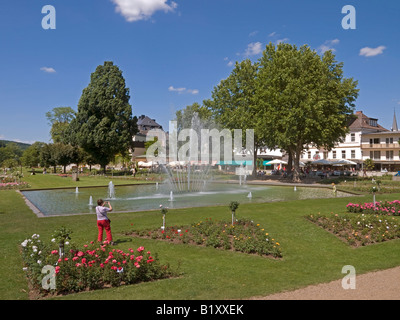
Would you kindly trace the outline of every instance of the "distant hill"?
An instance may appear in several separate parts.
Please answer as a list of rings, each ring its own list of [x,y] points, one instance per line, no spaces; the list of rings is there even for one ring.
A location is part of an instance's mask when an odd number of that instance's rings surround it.
[[[31,146],[30,144],[18,142],[5,140],[0,140],[0,147],[5,147],[7,144],[14,143],[20,148],[23,150],[27,149],[30,145]]]

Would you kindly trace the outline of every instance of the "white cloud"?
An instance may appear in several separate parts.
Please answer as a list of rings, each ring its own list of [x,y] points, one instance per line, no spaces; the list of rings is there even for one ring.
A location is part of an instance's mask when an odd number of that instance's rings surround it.
[[[165,13],[173,11],[177,8],[177,3],[173,1],[167,3],[168,0],[111,0],[116,6],[116,12],[120,13],[128,22],[132,22],[142,20],[147,20],[157,11],[164,11]]]
[[[337,50],[333,47],[338,44],[339,44],[340,40],[339,39],[335,39],[333,40],[328,40],[323,43],[325,44],[323,44],[318,48],[319,50],[322,54],[326,52],[327,51],[332,50],[330,51],[334,52]]]
[[[276,32],[273,32],[271,33],[267,36],[272,37],[276,35]]]
[[[234,63],[231,59],[227,64],[227,66],[231,67],[232,65],[233,67]]]
[[[194,95],[199,93],[199,90],[197,89],[187,89],[187,92]]]
[[[252,32],[249,34],[249,37],[252,37],[258,34],[258,31],[257,30]]]
[[[251,56],[259,54],[262,52],[262,43],[260,42],[252,42],[254,43],[250,43],[245,51],[245,56]]]
[[[46,73],[56,73],[56,70],[54,68],[50,67],[41,67],[40,70]]]
[[[277,45],[284,42],[288,42],[289,40],[289,38],[282,38],[284,39],[280,39],[275,42],[276,44]]]
[[[171,86],[167,89],[171,92],[177,92],[178,94],[187,93],[192,94],[194,95],[199,93],[199,90],[197,89],[187,89],[183,87],[177,88]]]
[[[383,52],[386,48],[385,46],[379,46],[376,48],[365,47],[361,49],[359,54],[360,56],[371,57],[382,54]]]

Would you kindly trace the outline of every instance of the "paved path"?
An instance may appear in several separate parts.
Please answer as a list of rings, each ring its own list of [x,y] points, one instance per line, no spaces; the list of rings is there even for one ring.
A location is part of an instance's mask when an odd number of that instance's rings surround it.
[[[262,297],[253,297],[252,300],[400,300],[400,267],[393,268],[381,271],[373,272],[361,275],[356,275],[356,289],[342,289],[342,279],[322,284],[315,285],[289,292],[285,292]]]

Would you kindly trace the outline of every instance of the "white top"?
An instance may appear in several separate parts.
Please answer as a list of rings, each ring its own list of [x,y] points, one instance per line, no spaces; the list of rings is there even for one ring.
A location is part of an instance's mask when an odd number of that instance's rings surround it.
[[[108,220],[107,213],[107,212],[111,210],[107,207],[100,206],[96,206],[97,221],[98,220]]]

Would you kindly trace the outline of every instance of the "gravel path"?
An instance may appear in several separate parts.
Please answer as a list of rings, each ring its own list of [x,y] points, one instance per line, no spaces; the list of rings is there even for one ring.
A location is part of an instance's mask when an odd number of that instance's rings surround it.
[[[342,289],[342,279],[326,283],[310,286],[290,292],[285,292],[271,295],[264,297],[253,297],[252,300],[400,300],[400,267],[393,268],[381,271],[373,272],[361,275],[356,275],[356,289]]]

